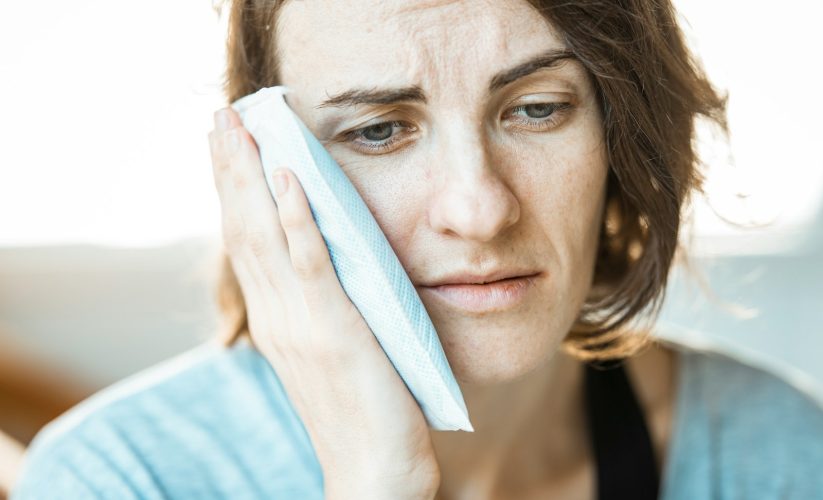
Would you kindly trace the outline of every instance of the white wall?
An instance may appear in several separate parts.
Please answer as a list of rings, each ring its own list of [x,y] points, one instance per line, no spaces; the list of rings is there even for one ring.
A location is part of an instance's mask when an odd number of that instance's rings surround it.
[[[74,2],[7,2],[0,20],[0,90],[4,100],[0,129],[0,245],[95,243],[128,246],[149,246],[171,242],[179,238],[218,234],[219,207],[212,183],[206,136],[211,127],[211,112],[222,105],[220,90],[224,25],[207,2],[146,0],[134,3],[81,0]],[[823,132],[819,117],[823,115],[823,74],[817,61],[823,37],[816,24],[823,16],[823,3],[810,0],[786,0],[777,9],[771,2],[678,0],[690,37],[717,85],[730,90],[731,145],[737,168],[725,168],[723,148],[709,147],[716,170],[709,176],[712,205],[733,221],[774,221],[769,231],[778,231],[782,238],[744,245],[721,245],[717,237],[738,233],[701,204],[696,208],[698,234],[717,244],[700,247],[705,252],[769,252],[789,250],[823,198],[823,158],[815,148]],[[737,195],[740,191],[750,195],[744,202]]]
[[[84,0],[72,2],[6,2],[0,20],[0,94],[4,102],[0,127],[0,245],[8,248],[1,256],[0,323],[13,324],[23,341],[99,380],[111,380],[190,345],[213,325],[212,306],[201,285],[178,282],[189,238],[206,241],[219,235],[219,207],[213,184],[206,135],[211,127],[211,112],[222,105],[220,90],[224,25],[207,2],[147,0],[131,3]],[[823,45],[823,32],[816,25],[823,16],[823,2],[788,0],[779,5],[762,1],[679,0],[691,37],[713,80],[730,92],[733,168],[721,146],[709,143],[704,151],[713,162],[708,188],[712,207],[736,223],[771,223],[760,230],[744,230],[724,224],[703,201],[696,205],[696,255],[715,258],[706,275],[718,294],[760,314],[747,320],[735,320],[705,304],[698,309],[685,280],[677,278],[663,317],[669,326],[695,329],[790,366],[797,366],[823,380],[818,358],[823,351],[821,269],[823,221],[823,158],[816,148],[823,136],[819,50]],[[78,257],[78,247],[15,251],[14,246],[103,244],[126,249],[93,249]],[[190,315],[188,324],[173,315],[178,305]],[[68,283],[83,287],[73,292]]]

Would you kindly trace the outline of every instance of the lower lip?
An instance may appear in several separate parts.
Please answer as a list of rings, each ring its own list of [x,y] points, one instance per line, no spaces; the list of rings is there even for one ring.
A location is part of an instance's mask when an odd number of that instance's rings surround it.
[[[431,292],[453,306],[471,313],[477,313],[496,312],[511,308],[523,300],[528,291],[532,288],[539,274],[516,277],[483,284],[462,284],[444,285],[432,287],[420,287],[424,290]]]

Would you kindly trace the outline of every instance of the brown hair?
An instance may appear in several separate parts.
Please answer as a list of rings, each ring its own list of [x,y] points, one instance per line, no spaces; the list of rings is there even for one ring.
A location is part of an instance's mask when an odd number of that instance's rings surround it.
[[[669,271],[677,249],[682,210],[692,192],[701,189],[700,163],[695,147],[695,120],[703,116],[727,134],[726,98],[717,93],[688,49],[676,20],[676,12],[669,0],[599,0],[566,2],[528,0],[559,32],[568,48],[591,75],[601,111],[610,167],[607,183],[607,197],[592,288],[575,325],[562,342],[563,350],[581,360],[605,360],[629,356],[649,344],[649,330],[638,326],[651,325],[662,304]],[[286,0],[232,0],[229,22],[225,95],[230,102],[263,88],[279,84],[275,28],[277,12]],[[220,337],[227,346],[249,331],[244,300],[228,258],[223,254],[218,286],[218,302],[225,322]]]

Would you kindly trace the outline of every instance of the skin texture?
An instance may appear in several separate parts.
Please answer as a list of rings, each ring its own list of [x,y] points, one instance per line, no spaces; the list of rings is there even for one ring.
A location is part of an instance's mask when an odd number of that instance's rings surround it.
[[[334,156],[362,195],[414,284],[426,283],[453,271],[468,269],[484,272],[498,268],[525,268],[542,271],[536,287],[518,308],[486,315],[469,315],[443,305],[422,290],[422,299],[432,317],[455,375],[461,382],[483,385],[511,380],[530,371],[551,356],[573,323],[591,282],[607,169],[600,116],[587,75],[577,61],[569,61],[556,70],[542,70],[487,97],[488,82],[495,73],[550,48],[564,47],[548,25],[525,3],[505,6],[500,2],[415,3],[412,10],[407,2],[310,2],[291,2],[285,6],[278,23],[283,83],[296,90],[288,102]],[[405,86],[419,84],[430,100],[427,105],[361,106],[347,109],[313,108],[328,96],[355,87]],[[387,121],[402,121],[416,130],[396,126],[397,146],[380,154],[365,154],[339,139],[342,133]],[[513,106],[530,103],[574,103],[569,113],[556,112],[558,124],[545,131],[524,122],[530,118],[522,109],[517,116],[502,116]],[[331,127],[324,122],[343,116]]]
[[[462,1],[438,2],[316,0],[289,2],[282,10],[276,27],[282,82],[293,90],[288,103],[339,162],[371,210],[415,286],[457,271],[489,272],[498,269],[527,269],[541,273],[526,298],[512,309],[481,314],[463,312],[440,301],[422,286],[417,286],[466,399],[475,433],[430,432],[441,476],[438,498],[524,498],[554,493],[563,498],[592,498],[592,466],[582,425],[582,366],[557,349],[573,322],[590,288],[608,168],[600,115],[591,84],[582,66],[574,59],[519,79],[489,94],[492,76],[551,48],[564,49],[560,36],[526,2]],[[657,449],[663,449],[666,439],[669,378],[646,376],[670,372],[670,357],[662,350],[651,352],[630,366],[642,403],[650,416]],[[325,98],[353,88],[404,87],[418,85],[427,102],[317,108]],[[391,140],[397,141],[379,153],[367,148]],[[388,135],[384,122],[396,122]]]

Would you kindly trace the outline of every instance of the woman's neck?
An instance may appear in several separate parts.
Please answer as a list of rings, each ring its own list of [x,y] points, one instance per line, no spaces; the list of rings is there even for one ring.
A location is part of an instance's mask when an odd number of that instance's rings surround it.
[[[541,490],[545,499],[550,491],[558,491],[557,498],[569,498],[564,494],[574,490],[573,498],[585,498],[593,496],[594,465],[590,447],[583,396],[584,364],[559,350],[552,359],[517,380],[492,386],[460,384],[475,432],[432,431],[432,439],[441,472],[441,486],[436,499],[451,500],[494,498],[526,498],[529,491]],[[677,360],[675,353],[669,347],[653,344],[650,348],[628,359],[625,367],[650,429],[658,465],[662,469],[669,438],[675,395]]]
[[[582,363],[559,351],[552,358],[527,374],[515,380],[492,386],[460,384],[475,432],[432,431],[432,438],[441,472],[441,485],[439,498],[490,498],[506,484],[523,485],[549,481],[555,471],[559,480],[584,464],[589,455],[583,401],[583,368]]]

